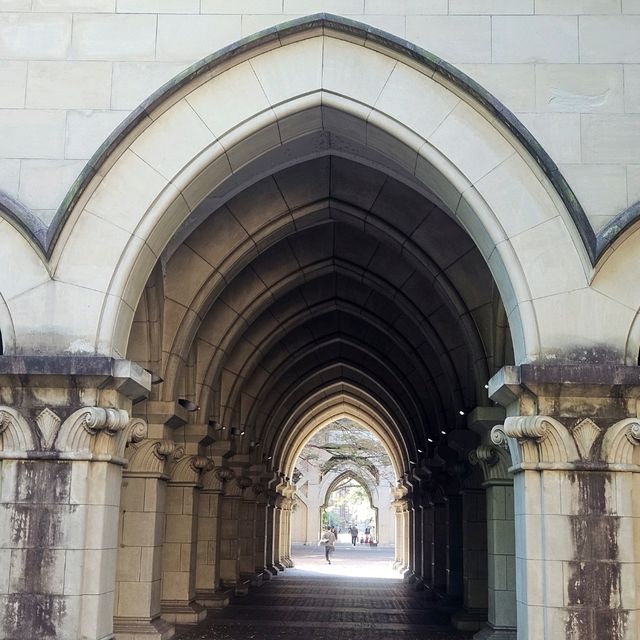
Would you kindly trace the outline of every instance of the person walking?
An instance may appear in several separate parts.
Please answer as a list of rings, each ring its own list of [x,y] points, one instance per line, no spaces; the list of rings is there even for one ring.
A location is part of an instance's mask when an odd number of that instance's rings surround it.
[[[331,564],[330,555],[335,549],[336,536],[328,525],[325,530],[322,534],[319,544],[324,545],[325,549],[325,557],[328,564]]]
[[[351,529],[352,545],[356,546],[358,538],[359,531],[356,525],[353,525]]]

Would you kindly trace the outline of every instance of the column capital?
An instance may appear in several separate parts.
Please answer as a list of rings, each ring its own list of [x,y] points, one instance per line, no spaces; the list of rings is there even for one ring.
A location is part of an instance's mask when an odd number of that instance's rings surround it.
[[[201,476],[204,471],[212,466],[211,460],[203,456],[191,455],[184,455],[175,461],[170,470],[170,484],[175,485],[184,485],[199,486],[201,483]]]
[[[162,477],[166,479],[169,477],[166,471],[166,465],[169,459],[178,460],[184,456],[184,451],[182,447],[177,446],[174,441],[165,439],[146,439],[136,443],[134,442],[126,449],[125,454],[128,459],[128,463],[125,474],[131,476],[156,477]]]
[[[472,464],[480,466],[484,477],[484,485],[507,484],[512,484],[513,480],[509,472],[511,464],[511,458],[507,449],[500,446],[494,446],[485,444],[481,444],[469,454],[469,460]]]
[[[60,459],[109,461],[124,466],[127,462],[123,455],[128,442],[141,440],[146,436],[147,428],[145,421],[136,418],[131,419],[126,410],[109,407],[83,407],[75,411],[64,420],[53,409],[46,407],[29,420],[20,412],[10,406],[0,406],[0,435],[1,441],[0,458]]]
[[[506,419],[504,425],[494,427],[491,434],[492,441],[499,446],[508,445],[515,470],[531,468],[580,468],[622,470],[640,472],[640,450],[637,446],[640,442],[640,421],[636,418],[627,418],[608,426],[600,426],[589,417],[566,424],[550,416],[513,416]]]

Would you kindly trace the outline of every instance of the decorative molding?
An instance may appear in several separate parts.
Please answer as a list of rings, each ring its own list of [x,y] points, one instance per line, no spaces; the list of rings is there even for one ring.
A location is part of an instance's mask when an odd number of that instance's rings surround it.
[[[640,465],[640,450],[637,446],[640,442],[640,420],[637,418],[630,418],[618,422],[610,427],[605,433],[602,441],[601,450],[601,457],[603,461],[612,464]]]
[[[204,471],[201,477],[202,491],[210,493],[222,493],[224,486],[226,472],[231,471],[231,475],[234,475],[231,470],[220,467],[216,467],[212,465],[212,466]]]
[[[581,459],[575,440],[569,430],[557,420],[548,416],[520,416],[506,418],[502,431],[507,439],[512,460],[514,465],[544,463],[572,463]],[[492,431],[492,441],[499,443],[502,438],[499,427],[495,427]]]
[[[127,473],[139,475],[165,475],[165,469],[167,461],[170,457],[176,460],[180,459],[184,454],[184,450],[171,440],[146,439],[138,443],[133,443],[124,451],[128,458]]]
[[[591,419],[586,418],[579,422],[573,429],[572,434],[577,446],[580,456],[584,460],[589,460],[593,445],[598,438],[602,431]]]
[[[509,482],[513,480],[508,470],[511,465],[511,458],[507,449],[500,446],[480,445],[476,449],[470,452],[469,461],[474,465],[479,465],[484,477],[485,483],[500,482]]]
[[[21,414],[11,407],[4,406],[0,406],[0,433],[2,437],[2,449],[3,453],[14,453],[30,451],[36,449],[32,432],[27,422]]]
[[[41,444],[44,449],[48,450],[52,449],[57,435],[62,422],[61,418],[49,408],[45,408],[35,419],[37,425],[39,430]]]
[[[243,493],[243,488],[239,482],[239,480],[235,475],[224,482],[224,496],[230,498],[238,498],[242,497]]]
[[[200,484],[200,479],[203,471],[213,467],[213,463],[206,457],[194,455],[185,455],[176,461],[172,466],[170,470],[170,483],[176,485],[191,485],[196,486]]]
[[[84,407],[74,412],[64,421],[52,410],[48,408],[43,409],[35,418],[32,425],[18,412],[11,407],[1,406],[0,411],[0,434],[2,434],[2,457],[80,459],[112,461],[119,464],[125,464],[124,451],[129,442],[142,440],[146,436],[147,424],[138,418],[131,420],[127,411],[121,409],[97,407]]]

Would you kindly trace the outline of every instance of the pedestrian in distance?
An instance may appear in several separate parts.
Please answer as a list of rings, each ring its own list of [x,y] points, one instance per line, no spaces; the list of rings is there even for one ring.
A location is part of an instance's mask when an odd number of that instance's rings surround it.
[[[331,564],[330,554],[334,552],[335,548],[336,536],[332,530],[328,525],[322,535],[318,545],[324,545],[325,551],[325,557],[328,564]]]
[[[359,532],[357,526],[356,527],[355,525],[351,527],[351,531],[352,545],[356,546],[358,540],[358,536]]]

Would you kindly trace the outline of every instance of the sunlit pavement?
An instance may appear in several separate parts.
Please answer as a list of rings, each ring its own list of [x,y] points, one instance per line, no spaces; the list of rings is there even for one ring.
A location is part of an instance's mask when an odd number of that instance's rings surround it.
[[[237,598],[224,610],[210,614],[206,621],[195,627],[179,627],[178,640],[335,640],[450,640],[469,639],[473,635],[452,631],[447,617],[426,601],[424,592],[416,591],[402,581],[391,567],[394,555],[393,548],[339,543],[331,559],[331,566],[325,562],[323,546],[294,546],[292,554],[296,567],[287,570],[242,598]]]

